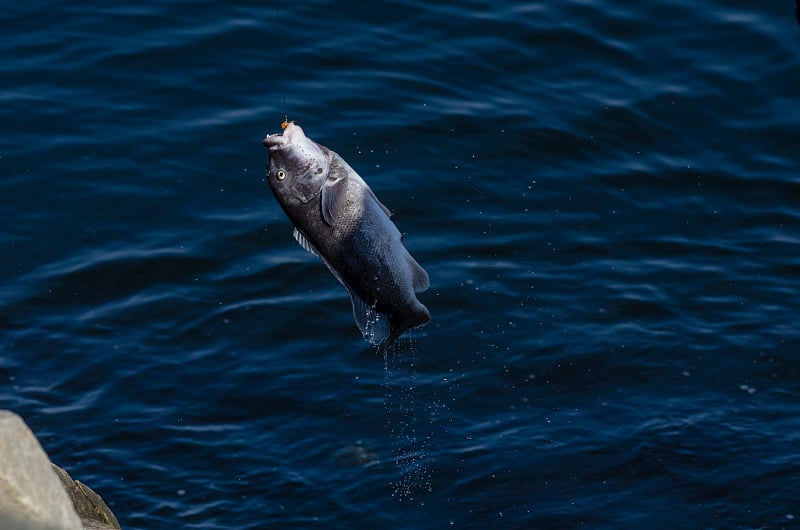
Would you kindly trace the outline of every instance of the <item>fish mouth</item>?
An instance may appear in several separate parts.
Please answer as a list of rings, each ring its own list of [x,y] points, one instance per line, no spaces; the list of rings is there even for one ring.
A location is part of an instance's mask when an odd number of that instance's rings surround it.
[[[284,148],[293,143],[296,144],[302,142],[306,137],[301,127],[290,121],[286,126],[282,134],[276,133],[267,135],[262,142],[265,147],[269,148],[270,152],[274,152]]]
[[[321,146],[306,136],[302,128],[296,124],[289,122],[282,133],[271,134],[264,138],[263,145],[269,149],[270,164],[284,166],[285,170],[292,170],[304,175],[308,174],[315,178],[328,174],[330,163],[329,157]]]

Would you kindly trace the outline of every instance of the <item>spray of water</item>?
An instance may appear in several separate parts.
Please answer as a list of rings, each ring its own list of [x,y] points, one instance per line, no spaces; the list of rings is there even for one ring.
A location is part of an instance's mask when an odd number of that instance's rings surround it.
[[[412,500],[416,497],[432,490],[431,446],[433,437],[433,425],[428,409],[432,406],[421,402],[417,375],[418,351],[415,339],[403,338],[383,350],[385,374],[384,378],[386,417],[386,427],[392,442],[394,462],[398,472],[398,478],[391,483],[393,496],[398,500]]]

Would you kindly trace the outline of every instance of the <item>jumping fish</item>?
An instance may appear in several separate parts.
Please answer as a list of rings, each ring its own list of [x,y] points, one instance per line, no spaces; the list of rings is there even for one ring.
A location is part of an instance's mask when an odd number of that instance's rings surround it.
[[[267,166],[267,181],[281,207],[294,226],[293,235],[302,247],[322,261],[350,293],[355,320],[364,338],[371,343],[389,346],[407,329],[427,323],[430,319],[429,311],[417,298],[415,293],[423,291],[429,287],[429,276],[404,247],[401,234],[390,218],[391,213],[379,200],[364,180],[335,152],[307,137],[299,125],[284,121],[282,134],[270,134],[262,142],[270,150]]]

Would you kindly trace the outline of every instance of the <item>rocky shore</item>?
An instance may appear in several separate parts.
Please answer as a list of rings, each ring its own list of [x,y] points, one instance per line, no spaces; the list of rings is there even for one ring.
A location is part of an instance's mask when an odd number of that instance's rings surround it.
[[[121,529],[117,519],[100,496],[80,481],[73,480],[66,471],[52,463],[33,433],[19,416],[11,411],[0,410],[0,527],[4,530],[102,530]]]

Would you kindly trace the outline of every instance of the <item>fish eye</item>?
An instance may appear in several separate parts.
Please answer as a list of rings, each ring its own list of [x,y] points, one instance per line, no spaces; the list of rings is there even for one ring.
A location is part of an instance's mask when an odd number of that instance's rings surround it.
[[[284,170],[280,169],[276,172],[276,176],[277,180],[283,180],[286,176],[286,174]]]

